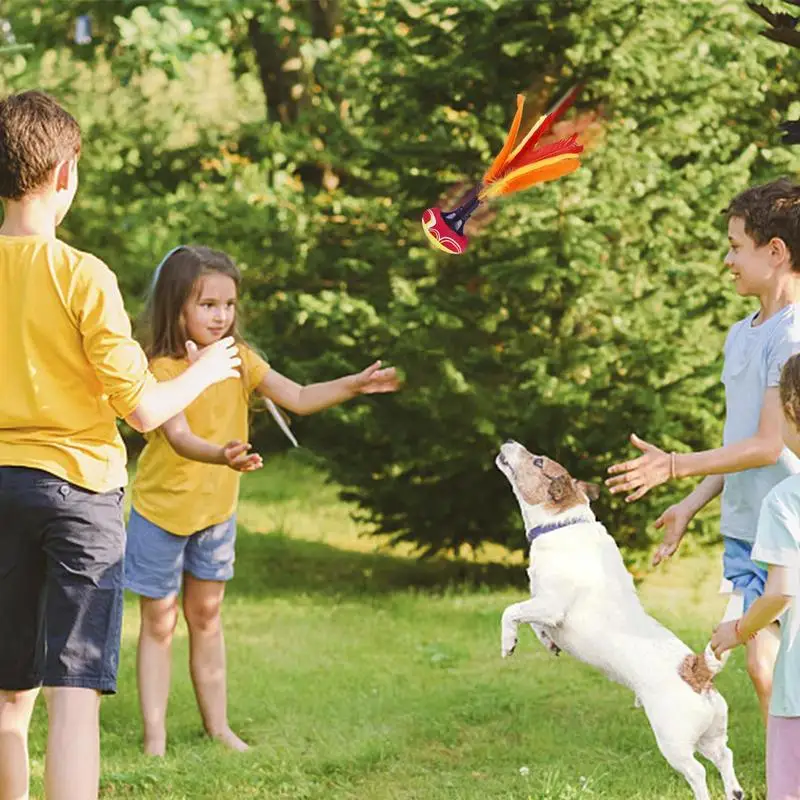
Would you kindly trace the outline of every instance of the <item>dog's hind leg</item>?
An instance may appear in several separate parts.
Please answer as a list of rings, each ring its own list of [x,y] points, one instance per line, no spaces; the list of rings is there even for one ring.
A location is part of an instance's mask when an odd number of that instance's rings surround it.
[[[688,718],[675,716],[673,708],[666,703],[662,702],[656,704],[645,702],[645,709],[659,748],[667,762],[687,780],[693,792],[695,800],[711,800],[706,783],[706,772],[702,765],[694,756],[695,743],[698,739],[698,734]]]
[[[724,784],[726,800],[744,800],[745,795],[734,771],[732,750],[727,746],[725,738],[721,737],[712,741],[707,739],[701,740],[698,744],[698,752],[713,763],[720,773]]]
[[[659,748],[667,761],[676,771],[680,772],[689,784],[694,794],[695,800],[711,800],[707,787],[705,770],[701,763],[695,758],[690,748],[682,745],[677,745],[659,740]]]
[[[711,726],[698,741],[697,748],[701,755],[713,763],[720,773],[724,784],[726,800],[742,800],[745,796],[736,776],[734,769],[732,752],[727,743],[727,722],[728,712],[727,705],[721,695],[715,697],[716,714]]]

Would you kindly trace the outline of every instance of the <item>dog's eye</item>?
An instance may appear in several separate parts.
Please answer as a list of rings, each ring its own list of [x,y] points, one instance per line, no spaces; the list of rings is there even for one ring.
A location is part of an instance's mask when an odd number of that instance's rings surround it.
[[[535,467],[542,469],[544,464],[544,459],[540,456],[538,456],[533,458],[533,463]]]

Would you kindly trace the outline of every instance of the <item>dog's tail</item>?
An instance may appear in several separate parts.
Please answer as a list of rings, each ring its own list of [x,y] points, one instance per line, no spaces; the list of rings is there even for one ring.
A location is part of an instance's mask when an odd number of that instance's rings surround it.
[[[720,660],[715,656],[709,643],[702,654],[690,654],[683,659],[679,668],[680,677],[696,692],[702,693],[713,688],[714,677],[724,668],[730,652],[726,652]]]

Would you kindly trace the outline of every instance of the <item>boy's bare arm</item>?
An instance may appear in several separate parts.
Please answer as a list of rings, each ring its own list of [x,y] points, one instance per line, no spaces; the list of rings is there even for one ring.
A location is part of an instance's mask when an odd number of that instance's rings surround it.
[[[629,503],[640,498],[651,488],[674,478],[707,475],[721,475],[775,464],[784,446],[781,431],[782,411],[777,387],[767,388],[764,396],[758,430],[754,435],[739,442],[710,450],[691,453],[669,453],[632,435],[631,442],[644,453],[638,458],[610,466],[609,473],[614,476],[605,482],[612,493],[631,492],[626,499]]]
[[[723,475],[711,475],[704,478],[691,493],[682,500],[666,509],[656,521],[653,526],[658,529],[663,529],[664,535],[662,541],[655,550],[652,561],[654,566],[671,557],[677,550],[685,534],[692,519],[701,509],[722,492],[725,480]]]
[[[683,501],[693,516],[695,515],[710,502],[722,493],[724,486],[724,475],[720,474],[713,474],[705,477],[696,487]]]
[[[685,477],[736,472],[775,464],[784,448],[781,423],[783,417],[778,388],[773,386],[765,391],[758,429],[755,435],[739,442],[711,450],[684,454],[675,454],[675,477]]]
[[[194,362],[182,373],[173,379],[161,382],[151,382],[146,385],[137,406],[125,419],[131,427],[142,433],[147,433],[159,427],[184,409],[206,389],[218,382],[229,379],[239,379],[240,375],[236,368],[241,362],[237,354],[237,347],[231,336],[208,346],[198,356],[195,348],[190,357]]]

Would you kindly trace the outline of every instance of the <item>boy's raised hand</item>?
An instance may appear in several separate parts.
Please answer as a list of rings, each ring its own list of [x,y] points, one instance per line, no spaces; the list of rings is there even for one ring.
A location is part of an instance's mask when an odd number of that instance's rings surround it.
[[[654,523],[656,529],[665,528],[663,539],[653,555],[652,564],[656,566],[673,555],[676,551],[684,535],[693,516],[690,510],[680,502],[669,507]]]
[[[625,498],[627,503],[636,501],[646,494],[648,490],[671,479],[671,459],[670,454],[646,442],[632,433],[629,441],[637,448],[642,451],[643,455],[633,460],[612,465],[608,470],[609,474],[618,476],[604,481],[613,495],[622,492],[632,492]]]
[[[352,385],[354,394],[365,394],[394,392],[399,388],[400,384],[395,367],[381,368],[382,361],[378,360],[361,372],[352,376]]]
[[[234,439],[223,446],[223,455],[227,466],[236,471],[245,472],[253,471],[259,469],[264,465],[261,456],[256,453],[248,453],[252,446],[250,443],[244,443]]]
[[[240,378],[241,375],[237,368],[242,363],[238,353],[238,347],[233,337],[226,337],[206,347],[199,351],[196,343],[190,340],[185,343],[187,357],[191,365],[203,365],[203,375],[207,378],[209,386],[231,378]]]

